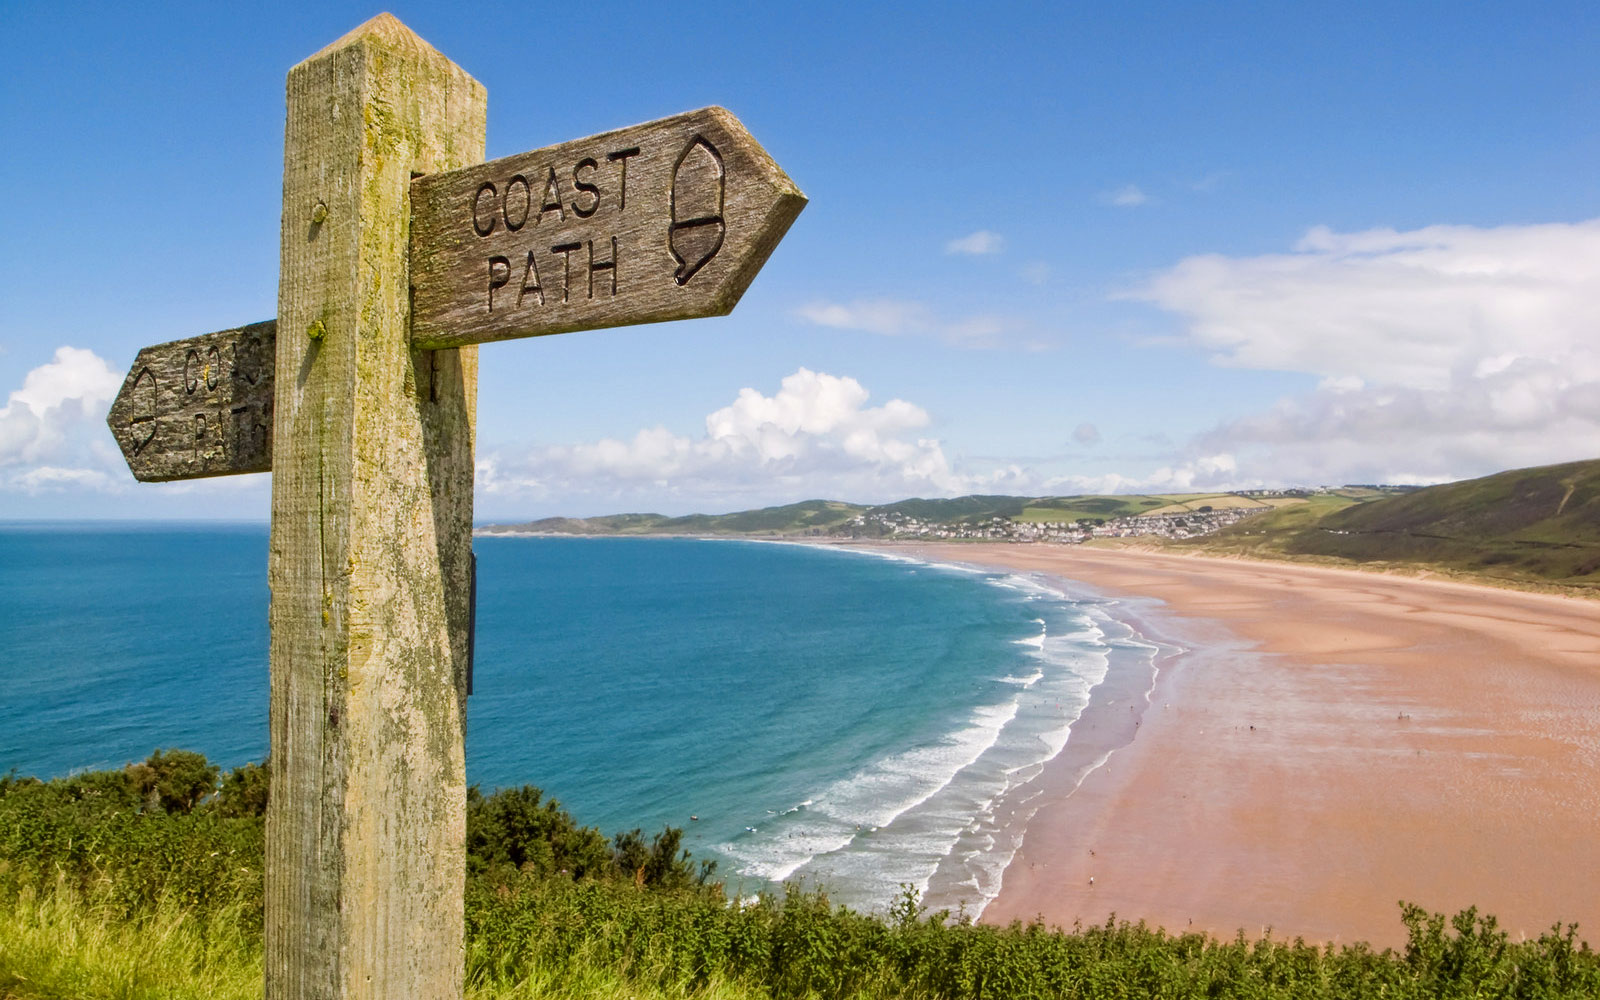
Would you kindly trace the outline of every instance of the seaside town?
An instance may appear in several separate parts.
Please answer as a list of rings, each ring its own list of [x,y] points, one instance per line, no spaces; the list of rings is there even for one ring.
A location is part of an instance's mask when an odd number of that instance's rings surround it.
[[[935,540],[976,540],[1078,544],[1097,538],[1155,537],[1170,539],[1183,539],[1205,535],[1274,508],[1270,506],[1222,507],[1200,505],[1195,510],[1105,518],[1086,518],[1070,521],[1022,521],[1000,515],[973,522],[925,520],[896,511],[868,511],[835,528],[830,534],[842,537]],[[1288,491],[1274,491],[1281,495]]]

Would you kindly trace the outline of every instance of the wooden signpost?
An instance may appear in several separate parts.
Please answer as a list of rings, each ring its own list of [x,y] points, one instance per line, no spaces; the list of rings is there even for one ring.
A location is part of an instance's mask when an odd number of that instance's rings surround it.
[[[271,793],[267,818],[265,945],[267,998],[454,998],[462,994],[465,801],[464,726],[470,642],[473,455],[478,342],[728,313],[806,202],[803,195],[728,112],[712,108],[482,164],[487,95],[482,86],[386,13],[373,19],[289,71],[277,319],[141,350],[107,419],[137,479],[155,481],[273,470],[269,562]]]

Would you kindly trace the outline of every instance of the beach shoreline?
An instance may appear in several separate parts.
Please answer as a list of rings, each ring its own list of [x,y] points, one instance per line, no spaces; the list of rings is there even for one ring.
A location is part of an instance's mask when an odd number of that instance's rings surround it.
[[[1557,923],[1579,923],[1579,937],[1600,941],[1600,604],[1589,600],[1325,567],[1062,546],[899,543],[886,548],[921,558],[1043,576],[1120,602],[1114,613],[1147,638],[1183,651],[1159,664],[1148,708],[1133,714],[1136,736],[1107,740],[1100,727],[1129,723],[1086,711],[1063,752],[1036,779],[1043,796],[982,920],[997,923],[1038,918],[1063,927],[1118,918],[1229,937],[1238,931],[1325,942],[1403,944],[1400,900],[1450,914],[1471,905],[1496,916],[1513,937],[1536,936]],[[1081,752],[1098,742],[1107,745],[1105,761],[1085,772]]]

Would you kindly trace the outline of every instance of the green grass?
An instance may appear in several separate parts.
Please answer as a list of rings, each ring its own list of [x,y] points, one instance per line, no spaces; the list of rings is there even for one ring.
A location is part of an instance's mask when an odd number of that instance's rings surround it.
[[[991,928],[922,914],[911,898],[887,921],[834,908],[818,893],[799,893],[736,907],[702,893],[642,890],[628,883],[512,874],[497,882],[469,882],[465,984],[468,998],[571,998],[577,1000],[797,1000],[801,998],[937,998],[1156,997],[1181,998],[1592,998],[1600,993],[1600,959],[1566,928],[1531,941],[1513,942],[1488,919],[1469,910],[1450,920],[1408,906],[1409,943],[1402,951],[1375,951],[1363,945],[1323,948],[1294,941],[1165,934],[1142,924],[1112,921],[1062,934],[1037,924]],[[200,913],[164,902],[129,916],[62,883],[51,892],[0,895],[0,996],[10,1000],[45,998],[258,998],[262,972],[258,923],[237,905]]]
[[[1207,549],[1222,554],[1248,555],[1268,557],[1286,555],[1285,546],[1290,538],[1302,530],[1318,523],[1328,515],[1346,509],[1359,501],[1337,494],[1321,493],[1309,496],[1304,503],[1281,506],[1220,530],[1216,533],[1183,543],[1186,547]]]
[[[1168,501],[1157,497],[1138,495],[1088,495],[1031,499],[1015,520],[1029,522],[1075,522],[1079,520],[1110,520],[1115,518],[1143,514],[1167,505]]]
[[[880,918],[833,906],[822,892],[798,890],[735,904],[679,851],[676,831],[666,829],[648,842],[635,830],[607,839],[527,787],[469,800],[465,978],[468,997],[676,1000],[797,1000],[828,997],[968,1000],[1063,997],[1261,998],[1592,998],[1600,995],[1600,958],[1569,928],[1556,927],[1533,941],[1513,941],[1489,918],[1468,910],[1450,918],[1403,906],[1409,942],[1403,950],[1376,951],[1363,944],[1321,947],[1297,941],[1179,935],[1116,920],[1063,932],[1036,923],[991,927],[924,911],[909,890]],[[174,752],[126,769],[46,782],[0,778],[0,998],[259,997],[261,977],[261,768],[244,768],[223,779],[197,755]]]
[[[1243,509],[1268,510],[1283,506],[1299,505],[1305,502],[1303,498],[1257,498],[1240,496],[1236,494],[1198,494],[1194,495],[1176,495],[1167,506],[1148,511],[1153,515],[1178,514],[1197,511],[1202,507],[1209,507],[1213,510]]]
[[[112,902],[96,902],[65,882],[42,894],[30,890],[0,896],[0,999],[20,1000],[259,1000],[263,975],[259,919],[234,907],[203,915],[165,901],[130,917]],[[509,962],[480,946],[470,948],[465,972],[467,1000],[533,1000],[539,998],[570,998],[574,1000],[759,1000],[766,993],[710,978],[702,982],[643,982],[651,977],[602,961],[581,947],[557,959],[549,955],[532,955],[527,961]]]
[[[1287,502],[1273,498],[1257,499],[1229,493],[1189,493],[1185,494],[1127,495],[1093,495],[1041,498],[1028,501],[1027,505],[1015,519],[1028,522],[1071,522],[1083,519],[1105,519],[1152,514],[1184,513],[1206,505],[1218,510],[1237,507],[1260,508],[1274,507]]]
[[[258,921],[242,911],[251,903],[241,899],[215,913],[200,917],[169,898],[130,914],[114,900],[95,900],[64,879],[41,893],[31,888],[0,894],[0,997],[141,1000],[145,998],[216,1000],[260,998],[263,973]]]

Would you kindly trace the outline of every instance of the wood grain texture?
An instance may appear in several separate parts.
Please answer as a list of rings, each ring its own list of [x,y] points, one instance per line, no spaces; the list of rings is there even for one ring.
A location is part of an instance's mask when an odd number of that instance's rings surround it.
[[[712,107],[462,169],[423,177],[413,183],[412,279],[414,287],[413,344],[441,347],[729,313],[806,203],[806,198],[730,112]]]
[[[268,321],[143,348],[138,354],[106,417],[108,424],[135,478],[146,483],[265,471],[271,468],[275,321]]]
[[[381,15],[293,69],[288,76],[275,398],[271,545],[271,799],[268,811],[265,928],[267,998],[456,998],[462,990],[465,782],[463,749],[476,369],[475,349],[422,351],[409,347],[409,184],[414,174],[455,168],[482,160],[486,98],[483,87],[387,14]]]

